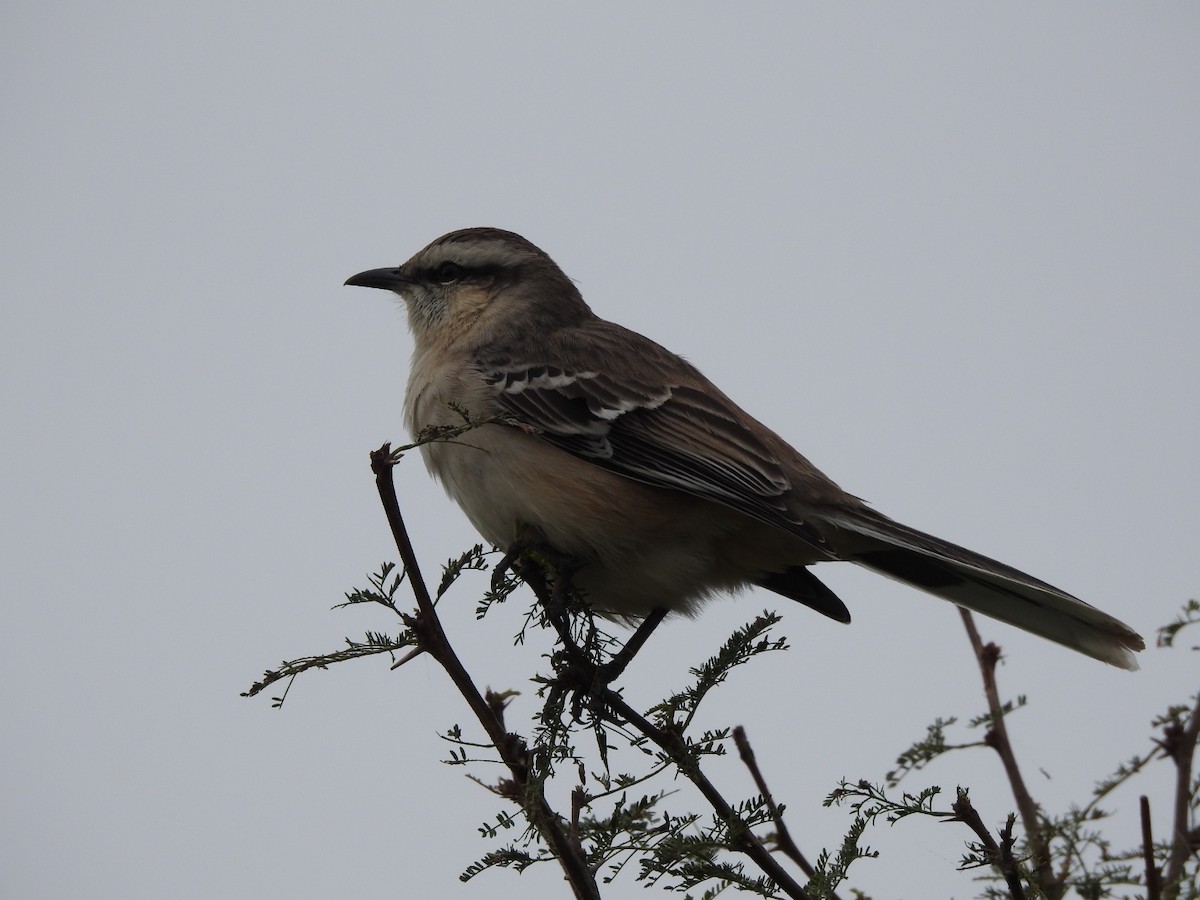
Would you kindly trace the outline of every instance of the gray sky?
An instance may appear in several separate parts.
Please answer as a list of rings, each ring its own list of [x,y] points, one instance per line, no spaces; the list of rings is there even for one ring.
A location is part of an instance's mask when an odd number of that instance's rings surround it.
[[[299,680],[282,712],[237,696],[267,666],[391,624],[365,611],[328,609],[393,552],[366,463],[369,449],[404,437],[399,410],[411,340],[388,296],[340,286],[352,272],[399,262],[448,229],[488,224],[517,230],[555,256],[598,312],[672,346],[841,483],[891,515],[1024,568],[1125,619],[1148,635],[1197,592],[1200,296],[1200,7],[1180,4],[829,5],[291,4],[197,4],[7,4],[0,49],[5,131],[0,181],[5,290],[0,333],[6,431],[2,510],[0,894],[15,898],[561,896],[557,871],[498,872],[461,887],[456,873],[492,847],[474,831],[502,805],[448,766],[436,733],[469,717],[434,664],[359,663]],[[709,711],[708,724],[743,724],[806,852],[836,844],[850,817],[819,803],[841,776],[878,778],[935,715],[974,715],[983,701],[953,607],[848,566],[821,570],[856,616],[845,628],[770,595],[744,596],[661,632],[630,676],[629,696],[649,706],[763,606],[781,609],[794,650],[740,671]],[[1032,699],[1011,727],[1037,796],[1056,810],[1145,744],[1149,718],[1196,687],[1195,657],[1150,651],[1132,676],[997,625],[983,626],[1008,652],[1003,689]],[[915,822],[870,837],[885,858],[859,864],[853,884],[879,897],[972,897],[971,876],[953,872],[966,830]],[[474,622],[475,578],[446,603],[447,622],[482,684],[525,689],[538,651],[510,646],[520,607]],[[414,457],[396,473],[427,573],[476,538]],[[975,750],[917,777],[912,786],[970,784],[985,819],[998,824],[1011,807],[995,760]],[[753,788],[732,758],[712,773],[736,797]],[[628,879],[605,897],[646,896]],[[1113,801],[1131,817],[1135,794]]]

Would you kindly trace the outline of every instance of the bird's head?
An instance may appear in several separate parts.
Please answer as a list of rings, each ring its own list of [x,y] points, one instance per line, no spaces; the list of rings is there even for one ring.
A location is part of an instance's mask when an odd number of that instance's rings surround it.
[[[399,267],[366,270],[349,278],[344,284],[392,290],[406,302],[410,326],[418,343],[453,340],[473,329],[482,318],[493,320],[494,328],[510,327],[526,318],[520,314],[527,309],[539,329],[572,322],[591,314],[574,284],[548,255],[518,234],[495,228],[472,228],[455,231],[438,238]]]

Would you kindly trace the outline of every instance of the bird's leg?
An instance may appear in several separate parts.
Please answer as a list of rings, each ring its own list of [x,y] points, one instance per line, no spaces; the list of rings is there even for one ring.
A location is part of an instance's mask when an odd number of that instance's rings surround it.
[[[596,723],[605,718],[618,723],[624,720],[611,711],[606,700],[609,694],[611,684],[619,678],[667,614],[668,609],[656,606],[643,620],[630,638],[614,656],[605,663],[599,664],[590,656],[582,655],[572,673],[574,682],[572,705],[572,712],[576,721],[582,720],[583,710],[587,707]],[[607,758],[605,745],[598,738],[598,744],[602,757]]]
[[[576,720],[580,718],[585,705],[598,716],[601,695],[611,683],[620,677],[666,615],[666,608],[656,608],[647,615],[623,647],[604,664],[595,659],[601,649],[585,636],[581,644],[571,629],[571,610],[578,608],[578,599],[572,589],[572,577],[582,565],[582,560],[563,554],[543,541],[522,539],[510,546],[493,573],[493,589],[497,589],[508,572],[512,571],[528,583],[541,603],[546,619],[554,628],[563,647],[563,669],[559,670],[560,683],[576,694],[572,704]]]
[[[502,591],[508,574],[512,573],[531,586],[542,605],[546,619],[551,623],[568,650],[579,650],[570,638],[569,623],[566,613],[570,576],[579,566],[579,562],[559,552],[544,542],[531,538],[522,537],[510,544],[492,572],[491,585],[493,592]]]
[[[644,618],[634,633],[617,654],[607,663],[599,667],[599,677],[605,686],[620,677],[642,647],[666,616],[667,610],[662,607],[656,607]]]
[[[528,540],[517,540],[506,549],[503,556],[493,569],[491,577],[491,588],[493,592],[498,593],[504,588],[504,583],[510,572],[521,575],[516,569],[523,554],[533,546]]]
[[[581,566],[581,561],[560,552],[543,541],[522,537],[509,546],[492,573],[492,589],[497,592],[503,587],[506,576],[511,572],[530,585],[542,606],[545,618],[554,628],[573,662],[579,663],[587,660],[587,656],[572,637],[568,612],[572,596],[570,588],[571,576]]]

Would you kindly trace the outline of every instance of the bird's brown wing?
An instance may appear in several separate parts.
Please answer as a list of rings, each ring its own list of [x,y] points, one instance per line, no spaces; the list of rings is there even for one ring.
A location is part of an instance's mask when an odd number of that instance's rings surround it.
[[[519,357],[499,346],[479,351],[475,361],[481,377],[493,388],[498,407],[548,442],[597,465],[642,482],[711,500],[797,535],[833,557],[825,535],[795,512],[797,458],[781,459],[780,449],[789,447],[730,400],[692,366],[649,339],[599,319],[589,327],[576,327],[540,343],[538,360]],[[801,459],[812,473],[802,471],[805,494],[819,490],[840,497],[840,489]]]

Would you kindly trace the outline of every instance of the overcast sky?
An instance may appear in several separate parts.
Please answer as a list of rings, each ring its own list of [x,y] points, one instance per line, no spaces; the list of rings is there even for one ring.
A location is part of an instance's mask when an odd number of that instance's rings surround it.
[[[475,833],[503,805],[441,760],[449,750],[435,735],[469,716],[434,663],[361,662],[300,679],[282,711],[238,696],[267,666],[392,624],[371,610],[329,610],[393,551],[366,462],[369,449],[404,438],[400,403],[411,345],[399,307],[385,294],[341,287],[352,272],[398,263],[448,229],[486,224],[517,230],[552,254],[599,312],[680,351],[844,486],[893,516],[1024,568],[1125,619],[1148,636],[1199,590],[1200,385],[1200,8],[1194,4],[581,4],[7,3],[0,41],[5,129],[0,180],[4,297],[0,335],[5,432],[0,690],[0,895],[15,898],[563,897],[553,867],[458,884],[457,872],[494,846]],[[835,845],[851,819],[819,803],[841,776],[879,778],[933,717],[979,713],[983,699],[953,607],[854,568],[821,569],[856,618],[847,628],[766,593],[715,603],[702,618],[663,629],[629,675],[628,696],[646,707],[673,688],[738,625],[765,607],[780,609],[793,650],[739,671],[710,709],[706,725],[744,724],[805,852]],[[1056,811],[1146,744],[1150,717],[1197,688],[1195,655],[1148,651],[1132,676],[997,624],[982,625],[1007,650],[1003,690],[1031,698],[1010,726],[1036,795]],[[954,872],[966,829],[911,821],[869,839],[885,856],[856,866],[851,884],[879,897],[973,897],[971,875]],[[444,603],[448,626],[482,685],[523,690],[510,721],[526,722],[537,649],[511,647],[520,604],[475,623],[476,577]],[[427,572],[477,538],[414,457],[396,474]],[[986,821],[1000,823],[1012,805],[992,756],[974,750],[916,777],[912,786],[969,784]],[[734,758],[712,768],[734,797],[754,790]],[[1131,842],[1136,790],[1114,798]],[[1164,833],[1163,770],[1146,782]],[[627,877],[605,897],[647,896]]]

